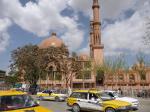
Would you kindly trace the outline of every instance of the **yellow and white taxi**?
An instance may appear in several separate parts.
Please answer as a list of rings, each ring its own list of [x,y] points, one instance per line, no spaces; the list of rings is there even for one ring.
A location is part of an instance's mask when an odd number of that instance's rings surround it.
[[[51,112],[53,111],[49,110],[48,109],[41,106],[34,100],[31,98],[32,97],[23,92],[19,91],[12,90],[8,90],[6,91],[0,91],[0,112]]]
[[[54,90],[45,90],[41,92],[38,92],[37,94],[37,98],[40,100],[53,100],[57,102],[61,101],[65,101],[68,96],[67,94],[60,93]]]
[[[90,111],[107,112],[111,112],[126,111],[126,112],[130,111],[131,104],[127,102],[123,101],[115,100],[111,99],[113,98],[107,95],[108,94],[101,94],[101,92],[96,90],[77,90],[73,92],[67,100],[67,105],[72,107],[73,112],[80,112],[82,110]],[[106,95],[107,97],[107,101],[106,99],[104,100],[100,97],[103,95],[103,96]],[[111,98],[108,98],[109,97]]]

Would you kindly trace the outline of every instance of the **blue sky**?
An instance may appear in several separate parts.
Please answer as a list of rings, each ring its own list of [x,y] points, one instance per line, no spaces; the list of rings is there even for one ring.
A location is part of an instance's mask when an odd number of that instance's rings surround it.
[[[58,37],[64,40],[64,41],[69,47],[70,51],[75,51],[81,53],[88,53],[89,51],[88,45],[89,35],[89,22],[92,17],[92,8],[91,10],[92,0],[86,0],[33,0],[1,0],[0,3],[0,69],[8,70],[10,58],[11,51],[19,47],[30,43],[35,44],[39,44],[41,41],[50,36],[51,32],[56,32]],[[149,46],[144,45],[142,38],[144,34],[145,30],[144,23],[145,25],[145,19],[150,13],[150,0],[105,0],[101,0],[100,3],[101,9],[102,35],[102,41],[105,47],[105,57],[114,57],[121,54],[125,54],[128,63],[131,64],[135,63],[135,58],[139,51],[142,51],[148,61],[149,59],[149,52],[150,54]]]

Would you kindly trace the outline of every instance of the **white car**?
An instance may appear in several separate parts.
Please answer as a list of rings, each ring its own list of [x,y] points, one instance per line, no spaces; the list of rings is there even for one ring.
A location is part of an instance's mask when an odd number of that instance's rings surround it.
[[[117,93],[119,92],[108,90],[107,90],[102,91],[106,93],[115,99],[117,100],[124,101],[128,102],[132,104],[132,110],[138,110],[139,104],[139,103],[138,99],[133,98],[129,97],[122,97],[122,96]],[[107,99],[106,97],[105,99]]]
[[[61,93],[57,91],[53,90],[45,90],[41,92],[38,92],[37,94],[37,98],[40,100],[50,100],[61,101],[65,101],[68,96],[67,94]]]

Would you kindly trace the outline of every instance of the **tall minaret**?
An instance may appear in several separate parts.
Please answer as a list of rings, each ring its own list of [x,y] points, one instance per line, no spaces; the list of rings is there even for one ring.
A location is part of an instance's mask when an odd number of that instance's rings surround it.
[[[94,42],[93,35],[94,31],[93,33],[93,21],[90,21],[90,55],[92,59],[93,57],[93,50],[92,50]]]
[[[103,64],[104,57],[103,54],[104,56],[103,52],[104,46],[105,45],[101,44],[101,29],[100,16],[99,11],[100,7],[98,1],[99,0],[93,0],[93,7],[92,5],[93,13],[93,19],[90,23],[91,28],[90,35],[90,53],[92,60],[93,58],[97,65],[98,64]]]

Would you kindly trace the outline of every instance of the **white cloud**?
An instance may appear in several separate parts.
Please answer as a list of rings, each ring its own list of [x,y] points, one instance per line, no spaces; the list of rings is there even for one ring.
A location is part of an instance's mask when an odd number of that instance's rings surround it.
[[[83,37],[83,32],[76,29],[77,30],[71,31],[73,30],[70,30],[63,35],[62,38],[66,43],[69,49],[69,50],[73,51],[80,47],[82,43],[84,38]],[[68,38],[69,37],[71,38]]]
[[[105,47],[105,51],[106,55],[110,55],[123,53],[131,53],[133,54],[138,52],[141,51],[145,53],[150,53],[148,46],[144,45],[142,36],[143,37],[145,33],[145,26],[144,28],[145,20],[145,15],[149,14],[148,13],[144,13],[144,10],[150,9],[149,6],[150,5],[143,5],[143,7],[135,12],[131,17],[125,20],[120,21],[116,21],[115,24],[108,25],[103,31],[103,40]]]
[[[71,6],[76,13],[78,12],[82,12],[87,16],[91,15],[92,9],[91,5],[92,7],[92,0],[69,0],[69,6]]]
[[[83,31],[78,29],[76,25],[78,24],[73,20],[67,17],[62,21],[61,22],[68,27],[68,30],[64,33],[65,34],[60,37],[64,40],[71,51],[75,50],[80,47],[84,39],[84,37],[83,39],[84,35]]]
[[[62,34],[61,37],[67,44],[72,51],[77,49],[80,48],[84,40],[84,31],[79,28],[79,23],[75,20],[78,20],[78,16],[77,12],[83,12],[83,14],[88,16],[92,15],[92,0],[50,0],[52,1],[46,0],[37,0],[37,3],[29,2],[24,6],[23,7],[19,1],[20,0],[13,0],[13,2],[10,2],[10,0],[0,0],[0,16],[8,18],[12,20],[12,21],[23,29],[27,31],[31,32],[39,36],[49,36],[50,31],[56,31],[56,33]],[[102,38],[103,38],[105,46],[106,52],[110,54],[111,53],[118,53],[123,52],[119,49],[129,50],[128,49],[132,52],[137,51],[142,46],[143,46],[140,39],[143,34],[143,18],[144,16],[140,14],[139,9],[140,8],[136,8],[135,4],[138,4],[138,7],[140,7],[140,0],[128,0],[124,1],[116,0],[101,0],[100,3],[101,8],[102,18],[113,19],[117,19],[118,15],[124,11],[125,10],[132,8],[134,8],[134,10],[138,10],[132,17],[126,20],[118,21],[115,22],[115,24],[109,25],[104,29]],[[73,17],[66,16],[62,16],[61,14],[63,10],[68,8],[69,5],[75,12]],[[82,48],[85,49],[89,49],[87,48]],[[7,34],[6,30],[5,33]],[[146,49],[145,46],[144,49]]]
[[[0,53],[5,50],[9,42],[9,34],[7,33],[7,29],[11,24],[10,20],[5,18],[3,19],[0,18]]]
[[[116,20],[115,24],[106,24],[107,27],[104,29],[102,37],[105,47],[105,54],[108,55],[119,55],[126,52],[131,53],[136,53],[140,51],[138,50],[143,50],[145,54],[146,53],[150,53],[148,48],[143,43],[143,41],[142,36],[143,36],[145,32],[144,25],[144,16],[147,14],[142,14],[144,9],[145,10],[150,7],[146,6],[144,6],[145,2],[149,0],[142,0],[144,1],[138,0],[127,0],[123,1],[117,0],[101,0],[99,3],[101,7],[101,17],[103,21],[105,19]],[[90,16],[92,15],[91,10],[92,0],[70,0],[69,3],[70,6],[77,12],[82,12],[86,15]],[[125,11],[130,9],[135,10],[135,11],[134,15],[130,18],[126,20],[125,20],[123,16],[120,22],[120,17],[124,12]],[[86,47],[79,51],[87,51],[88,47]]]
[[[101,15],[101,18],[104,19],[115,19],[124,11],[128,9],[133,8],[137,1],[142,1],[140,0],[123,0],[125,1],[121,0],[99,0],[99,4],[101,7],[100,11]],[[69,0],[69,5],[73,8],[75,12],[83,12],[83,14],[91,17],[92,15],[92,0]],[[138,5],[141,3],[137,3]]]
[[[0,32],[5,31],[7,30],[8,26],[12,25],[11,24],[11,21],[9,19],[5,18],[0,18]]]
[[[59,33],[63,35],[61,37],[65,40],[70,40],[71,44],[70,47],[71,50],[75,50],[78,49],[83,41],[83,31],[77,27],[80,27],[78,26],[79,24],[75,21],[76,17],[63,16],[62,17],[61,12],[68,7],[68,0],[50,0],[52,1],[46,0],[41,0],[36,3],[30,2],[29,2],[23,7],[19,1],[20,0],[13,0],[13,2],[11,2],[8,0],[1,0],[0,3],[0,14],[11,19],[12,21],[23,29],[27,31],[31,32],[39,36],[49,36],[49,33],[52,31],[56,31],[54,32]],[[73,42],[74,44],[74,45],[72,44]]]
[[[43,0],[38,2],[38,4],[30,2],[27,3],[25,7],[23,7],[19,1],[20,0],[13,0],[13,2],[11,2],[8,0],[1,0],[1,11],[4,12],[3,15],[10,18],[11,19],[18,25],[23,29],[24,29],[40,36],[47,36],[49,33],[50,29],[53,30],[58,28],[58,29],[63,25],[61,24],[60,23],[61,19],[63,19],[63,17],[61,17],[60,13],[66,6],[65,2],[61,0],[51,0],[51,2],[48,1],[50,0]],[[10,8],[7,8],[8,7]]]
[[[105,19],[114,19],[118,18],[119,15],[124,11],[128,9],[133,8],[133,7],[137,1],[138,0],[101,0],[101,6],[102,18]]]

